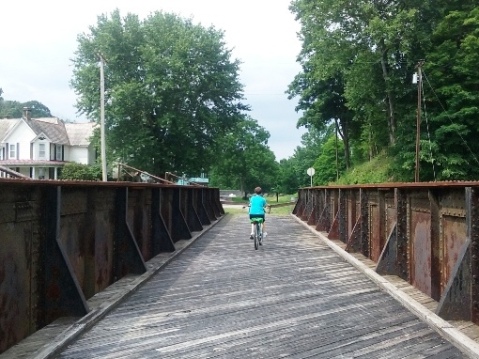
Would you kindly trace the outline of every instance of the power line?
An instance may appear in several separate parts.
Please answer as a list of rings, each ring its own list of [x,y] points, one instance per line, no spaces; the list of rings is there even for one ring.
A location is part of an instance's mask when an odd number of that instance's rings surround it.
[[[423,74],[429,86],[436,98],[438,102],[443,110],[443,112],[449,120],[452,125],[456,125],[457,124],[453,122],[451,117],[450,116],[439,98],[439,97],[430,83],[429,80],[424,71],[423,70]],[[479,164],[479,161],[472,150],[467,143],[461,134],[457,131],[456,131],[459,136],[477,164]]]

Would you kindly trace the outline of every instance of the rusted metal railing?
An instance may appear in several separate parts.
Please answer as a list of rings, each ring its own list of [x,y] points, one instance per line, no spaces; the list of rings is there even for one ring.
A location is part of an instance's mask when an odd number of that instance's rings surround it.
[[[190,185],[199,186],[204,186],[204,185],[190,180],[185,178],[184,176],[179,176],[171,172],[166,172],[165,174],[165,178],[168,179],[174,179],[182,183]]]
[[[13,170],[8,167],[2,166],[0,166],[0,173],[1,177],[6,178],[12,178],[27,179],[27,180],[31,179],[31,178]]]
[[[407,281],[438,302],[437,314],[447,320],[467,320],[479,325],[479,182],[436,182],[432,183],[391,184],[317,187],[301,189],[293,214],[325,234],[328,238],[344,242],[347,251],[360,253],[377,263],[376,270],[381,275],[396,275]]]
[[[126,182],[79,182],[0,179],[0,353],[34,332],[60,317],[83,316],[89,312],[87,300],[127,274],[140,274],[146,271],[146,262],[160,253],[175,251],[175,243],[182,239],[191,239],[193,232],[200,231],[224,215],[217,188]]]
[[[173,182],[151,174],[147,172],[125,164],[119,162],[118,167],[118,175],[117,180],[119,181],[127,179],[134,182],[140,182],[159,183],[177,185]],[[144,182],[140,175],[142,175],[147,179]],[[129,170],[133,171],[133,173],[127,172]]]

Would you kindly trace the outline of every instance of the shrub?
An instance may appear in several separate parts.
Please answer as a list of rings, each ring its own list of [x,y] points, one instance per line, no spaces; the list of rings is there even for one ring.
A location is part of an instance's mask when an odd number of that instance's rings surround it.
[[[100,165],[87,165],[71,162],[73,163],[67,163],[63,168],[61,174],[60,179],[65,180],[84,180],[97,181],[102,179],[102,171]]]

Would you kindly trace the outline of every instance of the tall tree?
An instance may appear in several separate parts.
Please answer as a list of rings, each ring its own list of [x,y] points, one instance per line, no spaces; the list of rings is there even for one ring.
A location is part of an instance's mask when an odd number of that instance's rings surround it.
[[[232,130],[221,139],[219,143],[220,151],[214,164],[211,173],[211,180],[214,185],[229,188],[237,188],[245,193],[251,193],[256,186],[261,186],[266,193],[276,185],[278,167],[273,153],[267,146],[268,140],[270,135],[266,130],[257,124],[257,121],[248,117],[244,117]]]
[[[343,143],[342,141],[337,139],[334,134],[327,139],[322,148],[321,153],[316,160],[313,167],[315,168],[314,184],[319,185],[327,185],[328,183],[336,181],[346,168],[345,166],[344,151],[342,151]]]
[[[90,28],[90,33],[78,36],[78,48],[74,62],[74,77],[71,84],[79,96],[77,106],[80,112],[95,120],[99,120],[99,55],[105,59],[107,149],[124,161],[152,173],[161,174],[167,171],[178,173],[199,173],[207,170],[218,155],[217,141],[230,130],[240,118],[241,111],[249,109],[241,102],[243,88],[239,81],[239,62],[231,59],[231,52],[225,45],[222,32],[212,27],[206,28],[172,14],[155,12],[142,21],[135,15],[129,14],[122,18],[117,9],[109,16],[99,16],[97,25]]]
[[[297,0],[292,2],[291,9],[301,24],[302,51],[298,59],[309,82],[306,88],[300,89],[300,93],[305,94],[320,102],[326,88],[317,87],[319,83],[340,79],[343,84],[343,90],[333,94],[343,97],[343,105],[352,111],[354,122],[359,122],[352,132],[357,139],[360,124],[365,132],[370,130],[371,124],[386,129],[389,145],[396,144],[398,118],[403,119],[411,110],[410,96],[413,91],[405,85],[419,56],[424,56],[421,41],[423,37],[421,18],[421,14],[429,9],[429,3],[414,0],[406,1],[387,0],[383,1],[360,0],[355,2],[344,0]],[[348,141],[344,141],[345,148],[349,147]],[[410,105],[402,107],[404,101]],[[380,121],[376,120],[372,115],[379,117]],[[331,119],[341,117],[337,115]]]
[[[31,116],[35,118],[48,117],[53,117],[48,107],[41,103],[35,100],[31,101],[23,102],[4,100],[0,97],[0,118],[21,118],[23,115],[23,109],[26,107],[30,108],[31,112]]]
[[[310,185],[310,179],[307,174],[307,169],[313,166],[318,157],[321,155],[323,146],[328,137],[334,133],[334,127],[330,126],[325,127],[321,132],[315,126],[310,126],[305,134],[302,135],[301,141],[301,145],[295,149],[293,156],[285,160],[281,160],[279,164],[279,173],[277,181],[278,186],[281,192],[288,193],[296,193],[298,188]]]
[[[459,2],[444,2],[441,7],[444,15],[436,28],[432,38],[433,46],[426,59],[424,67],[425,73],[425,80],[424,89],[429,120],[429,128],[423,127],[422,166],[424,170],[421,179],[433,179],[431,168],[427,130],[432,142],[431,148],[437,179],[476,179],[479,175],[479,144],[477,140],[479,136],[479,129],[476,122],[479,117],[479,75],[477,71],[477,65],[479,61],[479,9],[476,1],[467,0]]]
[[[279,164],[279,170],[277,182],[276,191],[280,193],[291,194],[296,193],[299,188],[303,186],[301,179],[298,175],[295,166],[295,158],[291,157],[287,159],[282,159]]]
[[[332,121],[344,145],[343,148],[346,167],[349,168],[350,164],[350,137],[354,130],[353,113],[345,104],[346,99],[344,95],[344,85],[341,72],[337,72],[336,76],[323,80],[311,78],[310,74],[303,73],[296,76],[288,90],[290,99],[295,96],[299,96],[299,103],[295,110],[304,112],[302,116],[298,121],[297,126],[312,126],[320,131],[326,129]]]

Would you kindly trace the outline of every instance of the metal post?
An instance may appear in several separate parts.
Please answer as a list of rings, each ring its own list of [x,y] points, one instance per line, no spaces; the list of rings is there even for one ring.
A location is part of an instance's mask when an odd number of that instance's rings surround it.
[[[104,61],[102,56],[100,54],[100,90],[101,94],[100,107],[100,120],[101,142],[101,152],[102,174],[102,179],[105,183],[107,180],[106,156],[105,139],[105,116],[104,101],[105,103],[104,94],[105,90],[104,89]]]
[[[421,112],[421,105],[422,83],[422,73],[421,68],[424,62],[420,61],[417,66],[418,74],[418,91],[417,116],[416,147],[416,153],[415,176],[415,182],[419,182],[420,162],[420,134]]]

